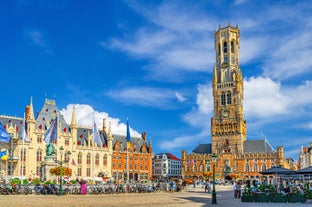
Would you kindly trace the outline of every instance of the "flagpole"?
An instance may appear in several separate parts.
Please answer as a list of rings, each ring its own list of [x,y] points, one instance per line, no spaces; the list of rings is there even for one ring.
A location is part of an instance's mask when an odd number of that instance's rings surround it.
[[[7,157],[6,162],[6,183],[8,180],[8,157]],[[8,149],[6,149],[7,153],[7,156],[8,156]]]
[[[23,123],[22,142],[22,152],[21,167],[21,181],[23,185],[24,166],[24,146],[25,132],[26,134],[25,127],[25,114],[24,112]]]
[[[95,129],[94,129],[96,126],[94,118],[94,112],[93,114],[93,134],[92,149],[92,182],[94,182],[94,148],[95,134]]]
[[[129,183],[129,151],[128,147],[129,149],[129,143],[127,142],[130,142],[130,132],[129,127],[128,116],[127,119],[127,136],[126,140],[127,154],[127,183]]]

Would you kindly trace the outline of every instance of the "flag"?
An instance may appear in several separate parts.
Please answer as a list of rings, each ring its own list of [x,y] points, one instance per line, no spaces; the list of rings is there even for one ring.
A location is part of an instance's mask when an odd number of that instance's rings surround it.
[[[6,155],[7,155],[7,150],[0,152],[0,158],[1,158]]]
[[[57,116],[52,122],[49,128],[44,135],[44,139],[47,144],[48,144],[52,141],[56,139],[57,139],[57,121],[58,123]]]
[[[0,122],[0,142],[4,142],[9,143],[10,141],[10,136],[7,131],[3,128],[2,124]]]
[[[7,155],[5,155],[1,157],[2,162],[3,161],[6,161],[8,159]]]
[[[129,149],[130,145],[130,132],[128,118],[127,119],[127,137],[126,135],[127,142],[127,146]]]
[[[74,160],[75,159],[72,159],[72,163],[71,164],[75,166],[76,166],[76,164]]]
[[[103,144],[100,138],[99,132],[97,128],[95,121],[94,123],[93,134],[94,138],[94,142],[98,144],[97,145],[101,147],[102,145],[103,147]]]
[[[31,142],[27,134],[26,135],[25,127],[23,127],[23,131],[22,140],[27,142]]]

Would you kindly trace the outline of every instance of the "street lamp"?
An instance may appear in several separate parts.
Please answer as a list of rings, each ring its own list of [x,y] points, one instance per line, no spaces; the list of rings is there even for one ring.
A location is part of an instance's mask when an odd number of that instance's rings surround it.
[[[217,204],[216,196],[215,183],[215,165],[217,158],[217,156],[214,152],[211,157],[212,157],[213,167],[213,183],[212,198],[212,204]]]
[[[63,161],[63,153],[64,149],[62,146],[59,148],[61,157],[59,161],[58,159],[57,161],[60,165],[60,169],[62,169],[63,162],[64,162],[64,163],[69,161],[70,160],[65,158],[67,158],[66,155],[70,156],[71,154],[71,152],[69,151],[67,151]],[[62,186],[62,175],[60,175],[60,184],[59,195],[64,195],[63,189]]]

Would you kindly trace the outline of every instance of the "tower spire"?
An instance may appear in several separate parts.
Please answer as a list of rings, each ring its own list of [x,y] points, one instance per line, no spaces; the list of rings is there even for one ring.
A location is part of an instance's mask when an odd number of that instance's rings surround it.
[[[72,118],[71,122],[71,126],[77,126],[76,115],[75,109],[75,105],[73,105]]]
[[[30,101],[29,114],[29,120],[33,120],[31,121],[35,120],[34,115],[33,105],[32,101],[32,97],[30,97]]]

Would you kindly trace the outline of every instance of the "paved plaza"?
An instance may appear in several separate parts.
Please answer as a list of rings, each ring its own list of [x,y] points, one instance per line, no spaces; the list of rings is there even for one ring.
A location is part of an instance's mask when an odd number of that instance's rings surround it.
[[[279,207],[312,206],[312,202],[306,203],[305,204],[299,203],[294,204],[292,203],[283,203],[279,204],[275,203],[242,203],[240,200],[233,197],[232,186],[217,186],[217,204],[211,205],[211,194],[205,193],[203,188],[199,187],[195,189],[189,186],[182,192],[169,193],[169,192],[133,194],[103,195],[67,195],[63,196],[47,195],[0,195],[0,206],[3,207],[7,206],[22,207],[42,207],[55,206],[86,207],[109,207],[107,206],[116,207],[128,207],[132,206],[141,207],[147,206],[148,207],[206,207],[211,206],[234,207]]]

